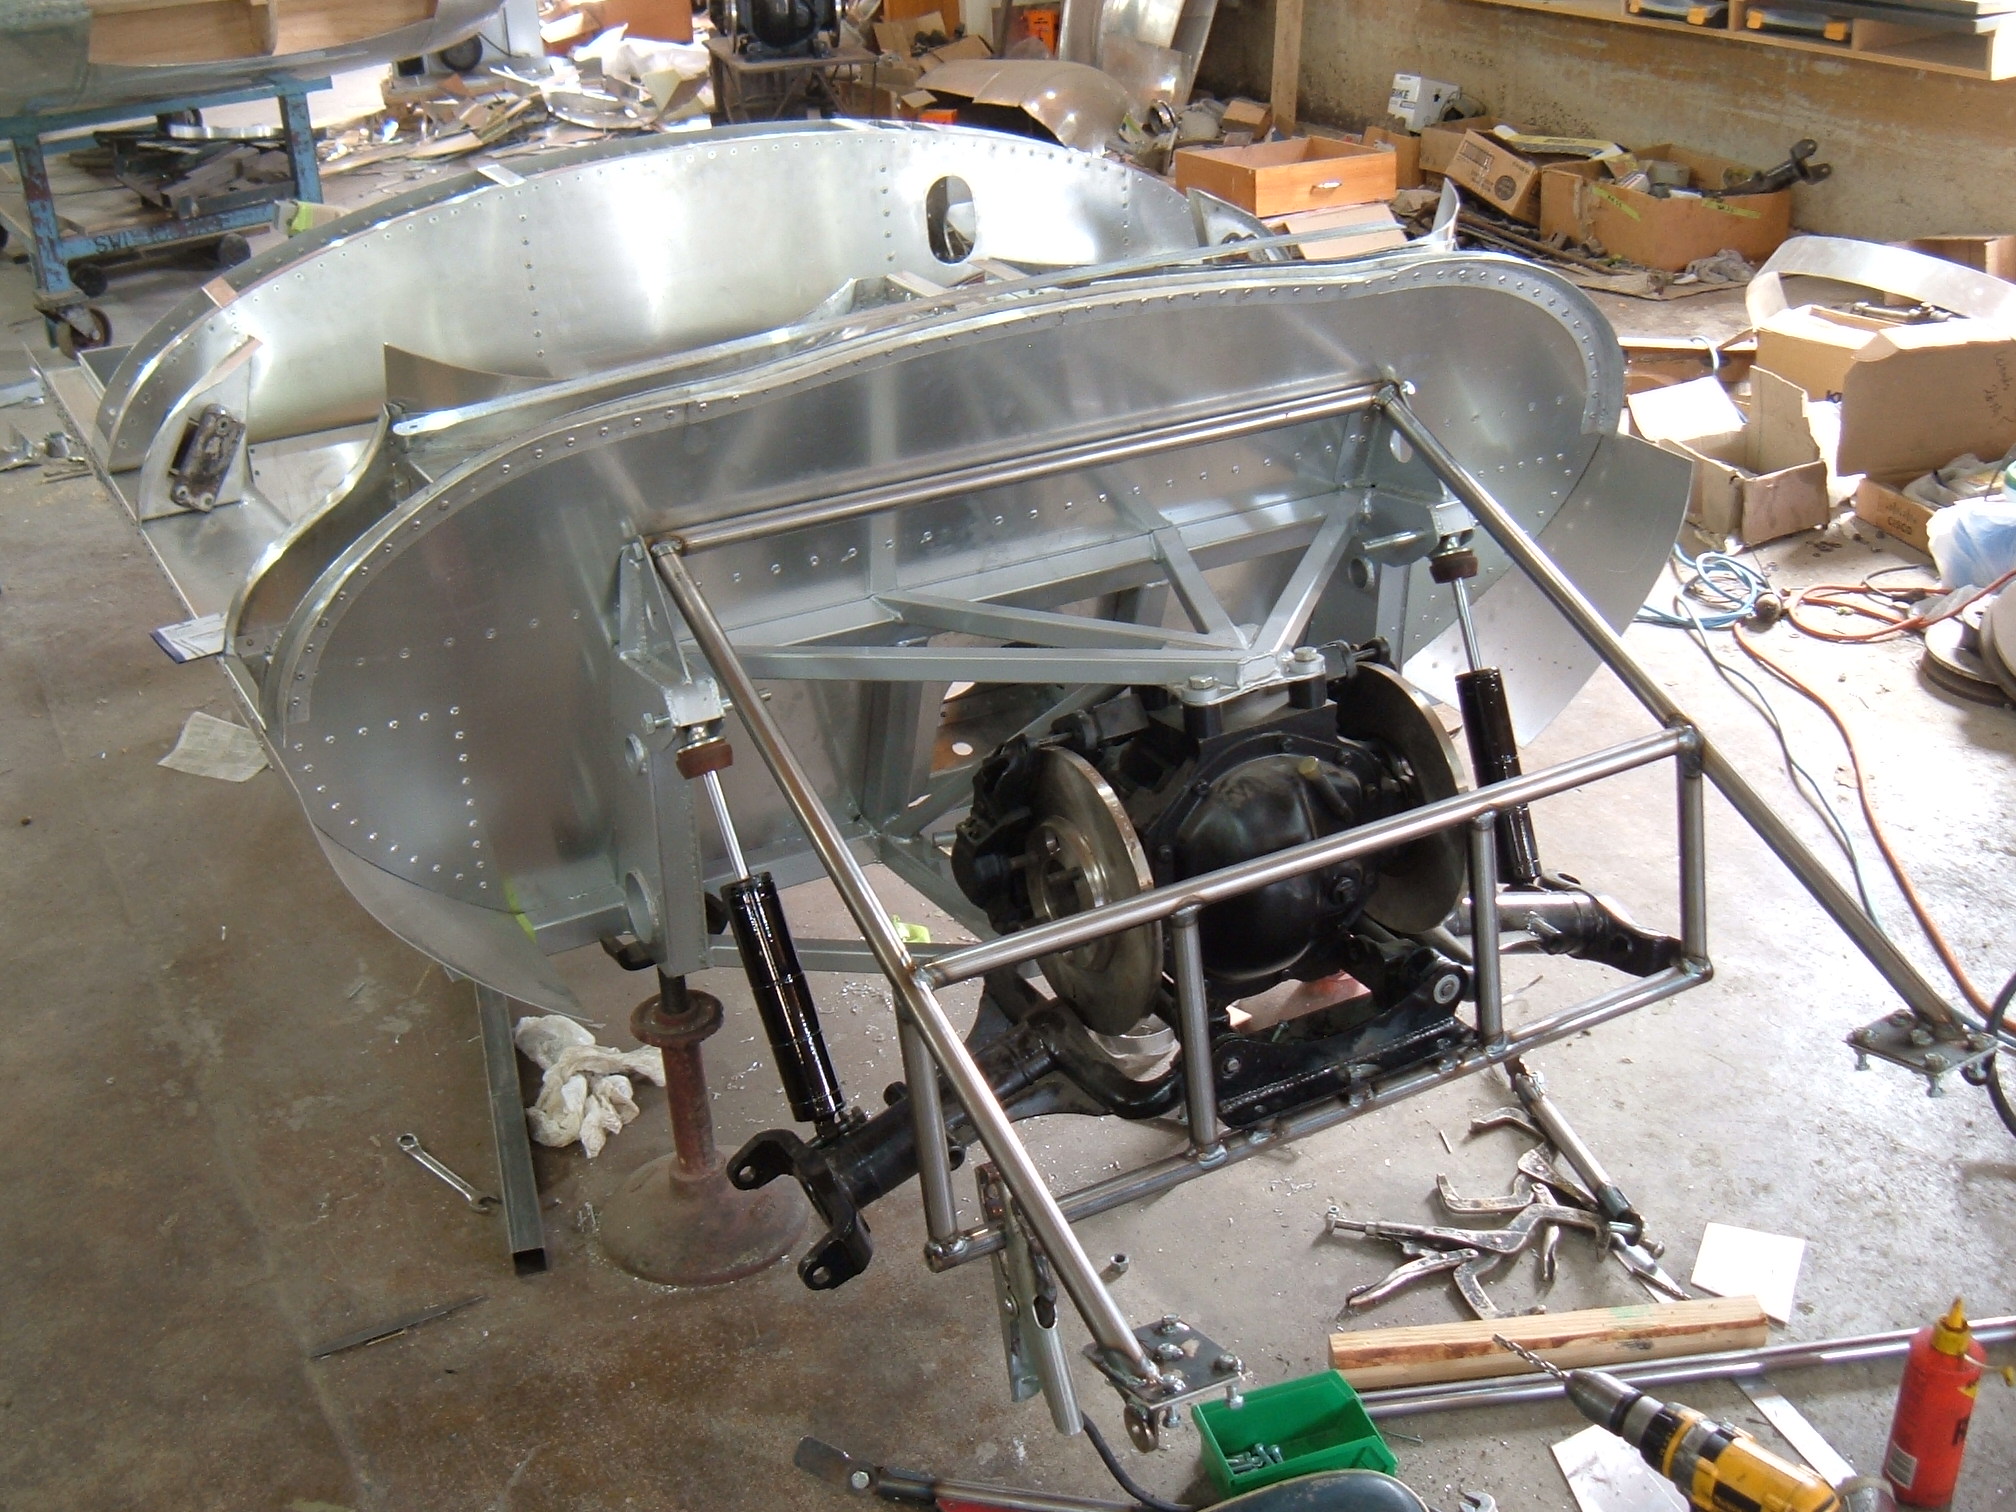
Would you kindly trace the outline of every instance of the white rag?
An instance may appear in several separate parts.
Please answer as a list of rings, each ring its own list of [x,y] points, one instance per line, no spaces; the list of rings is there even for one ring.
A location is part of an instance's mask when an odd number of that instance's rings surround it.
[[[514,1029],[514,1042],[544,1073],[540,1095],[526,1111],[531,1134],[540,1144],[560,1148],[578,1140],[589,1157],[597,1156],[610,1137],[639,1115],[630,1075],[640,1075],[662,1087],[665,1081],[661,1051],[647,1045],[625,1053],[597,1044],[588,1029],[561,1015],[521,1018]]]

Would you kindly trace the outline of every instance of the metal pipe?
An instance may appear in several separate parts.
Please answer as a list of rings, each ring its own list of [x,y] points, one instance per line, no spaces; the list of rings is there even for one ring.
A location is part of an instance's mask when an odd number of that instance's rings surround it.
[[[1138,1512],[1137,1503],[1080,1497],[1072,1495],[940,1479],[931,1482],[931,1490],[940,1503],[951,1502],[979,1507],[1005,1509],[1009,1512]]]
[[[1500,925],[1497,902],[1497,813],[1488,809],[1472,819],[1469,840],[1473,973],[1478,1037],[1488,1046],[1504,1043]]]
[[[548,1268],[543,1226],[512,1028],[513,999],[478,983],[476,996],[507,1240],[514,1270],[519,1275],[541,1273]]]
[[[951,1172],[936,1063],[932,1060],[922,1033],[907,1014],[898,1014],[898,1034],[907,1091],[911,1106],[921,1194],[928,1240],[934,1247],[952,1242],[957,1232],[956,1209],[951,1186]]]
[[[1053,476],[1060,473],[1110,465],[1168,450],[1247,436],[1254,433],[1369,411],[1379,402],[1379,388],[1360,383],[1193,420],[1144,429],[1135,426],[1072,445],[1022,452],[960,468],[859,489],[830,497],[768,507],[677,532],[672,543],[680,553],[691,553],[957,495]]]
[[[930,991],[881,902],[733,648],[726,633],[675,550],[661,545],[652,551],[661,579],[711,667],[726,689],[786,801],[897,996],[941,1068],[1098,1345],[1122,1359],[1143,1379],[1154,1380],[1159,1374],[1114,1301],[948,1015]]]
[[[922,976],[933,986],[949,985],[1087,943],[1103,935],[1168,918],[1187,907],[1211,904],[1306,872],[1403,844],[1474,819],[1478,814],[1540,799],[1676,755],[1688,737],[1670,728],[1511,779],[1313,841],[946,954],[923,968]]]
[[[1895,1358],[1906,1353],[1916,1330],[1908,1329],[1808,1343],[1793,1343],[1605,1368],[1610,1373],[1637,1386],[1677,1384],[1701,1380],[1755,1378],[1770,1371]],[[1550,1375],[1517,1376],[1482,1382],[1395,1388],[1361,1393],[1361,1403],[1375,1420],[1464,1408],[1503,1405],[1561,1398],[1562,1383]],[[1997,1317],[1972,1324],[1973,1337],[1984,1345],[2016,1341],[2016,1317]]]
[[[1464,579],[1456,578],[1450,584],[1456,608],[1461,638],[1470,670],[1476,671],[1483,665],[1472,614],[1472,608]]]
[[[1708,919],[1706,877],[1706,848],[1703,776],[1701,764],[1693,752],[1683,752],[1677,765],[1679,822],[1678,837],[1681,878],[1680,909],[1682,950],[1691,959],[1706,960],[1708,956]]]
[[[1708,979],[1705,963],[1684,962],[1539,1021],[1497,1048],[1477,1047],[1451,1061],[1419,1070],[1349,1100],[1339,1098],[1279,1119],[1264,1127],[1239,1131],[1223,1139],[1223,1160],[1205,1165],[1188,1150],[1090,1185],[1058,1199],[1065,1217],[1074,1222],[1174,1189],[1215,1170],[1350,1121],[1518,1055],[1573,1036],[1635,1010],[1685,991]],[[1003,1239],[998,1229],[986,1226],[964,1231],[962,1251],[935,1263],[935,1268],[948,1269],[999,1250]]]
[[[1516,1057],[1507,1060],[1509,1078],[1516,1095],[1550,1142],[1558,1150],[1597,1201],[1602,1216],[1612,1224],[1629,1224],[1633,1229],[1630,1239],[1636,1243],[1643,1221],[1592,1149],[1580,1136],[1547,1093],[1542,1078]]]
[[[1184,1067],[1186,1112],[1192,1147],[1199,1159],[1214,1163],[1222,1152],[1218,1126],[1214,1070],[1210,1050],[1208,1004],[1205,989],[1197,908],[1180,910],[1173,918],[1172,938],[1179,1017],[1179,1034]]]
[[[1396,388],[1388,388],[1380,400],[1382,411],[1441,479],[1646,708],[1668,726],[1692,722],[1652,675],[1632,657],[1598,610],[1505,509],[1420,420]],[[1968,1026],[1817,857],[1703,735],[1698,748],[1704,772],[1915,1013],[1955,1033]]]
[[[751,875],[727,806],[718,771],[711,770],[702,774],[701,781],[713,811],[719,835],[723,842],[732,870],[738,879],[748,880]]]

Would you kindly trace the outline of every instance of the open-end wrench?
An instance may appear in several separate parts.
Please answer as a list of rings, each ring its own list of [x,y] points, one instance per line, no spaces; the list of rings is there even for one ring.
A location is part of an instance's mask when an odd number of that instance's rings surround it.
[[[486,1213],[497,1207],[497,1199],[479,1191],[425,1150],[418,1136],[410,1132],[399,1134],[396,1142],[399,1149],[406,1153],[428,1171],[450,1186],[476,1211]]]

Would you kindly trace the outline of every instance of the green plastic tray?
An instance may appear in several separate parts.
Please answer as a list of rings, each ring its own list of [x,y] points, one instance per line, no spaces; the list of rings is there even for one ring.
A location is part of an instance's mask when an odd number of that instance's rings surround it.
[[[1398,1463],[1347,1382],[1332,1370],[1246,1392],[1243,1406],[1236,1409],[1221,1401],[1204,1402],[1194,1409],[1209,1475],[1221,1495],[1231,1496],[1317,1471],[1362,1468],[1392,1474]],[[1282,1461],[1254,1471],[1234,1474],[1226,1461],[1261,1444],[1277,1444],[1284,1453]]]

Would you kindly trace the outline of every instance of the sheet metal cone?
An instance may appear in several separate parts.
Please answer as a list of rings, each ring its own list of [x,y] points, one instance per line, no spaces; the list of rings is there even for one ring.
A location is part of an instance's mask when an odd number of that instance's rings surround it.
[[[643,1164],[625,1180],[600,1213],[599,1236],[604,1251],[618,1267],[643,1279],[667,1285],[695,1287],[726,1284],[765,1269],[790,1253],[804,1229],[805,1205],[795,1183],[780,1181],[748,1193],[729,1185],[721,1162],[697,1178],[681,1173],[677,1154],[669,1153]]]

